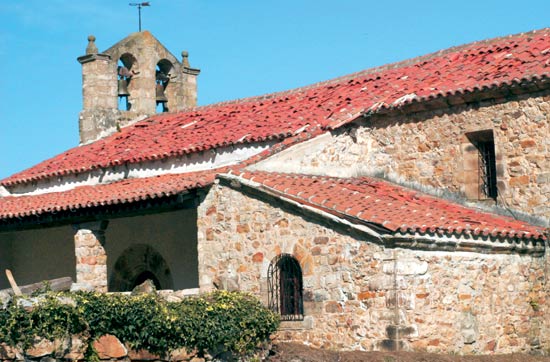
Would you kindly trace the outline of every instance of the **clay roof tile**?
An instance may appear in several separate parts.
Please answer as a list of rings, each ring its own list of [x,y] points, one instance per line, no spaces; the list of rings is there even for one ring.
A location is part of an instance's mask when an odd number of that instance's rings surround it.
[[[364,112],[374,112],[383,109],[445,96],[517,83],[526,83],[548,77],[550,69],[548,65],[550,49],[550,29],[544,29],[530,33],[521,34],[470,44],[406,61],[356,73],[340,78],[289,91],[240,100],[216,104],[178,113],[157,115],[124,128],[119,132],[90,144],[79,146],[5,179],[0,182],[5,186],[58,176],[85,172],[99,168],[166,158],[231,145],[269,140],[283,140],[316,129],[327,129],[336,128],[354,120]]]
[[[265,188],[278,191],[284,196],[331,213],[338,212],[346,216],[360,219],[366,222],[380,225],[393,232],[412,233],[460,234],[486,237],[490,235],[512,238],[545,240],[544,231],[541,227],[533,226],[512,218],[485,212],[431,196],[387,182],[366,177],[354,178],[339,178],[293,174],[258,172],[246,173],[245,179],[255,178]],[[292,188],[284,189],[276,186],[285,183],[292,183]],[[372,198],[378,202],[373,203]]]

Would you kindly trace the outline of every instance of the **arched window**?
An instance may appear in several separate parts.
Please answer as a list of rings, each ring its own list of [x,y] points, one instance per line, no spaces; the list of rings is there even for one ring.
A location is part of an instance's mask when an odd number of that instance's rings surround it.
[[[289,254],[281,254],[274,259],[271,263],[268,270],[268,304],[270,309],[280,314],[282,320],[303,320],[303,290],[302,273],[301,268],[297,260]]]

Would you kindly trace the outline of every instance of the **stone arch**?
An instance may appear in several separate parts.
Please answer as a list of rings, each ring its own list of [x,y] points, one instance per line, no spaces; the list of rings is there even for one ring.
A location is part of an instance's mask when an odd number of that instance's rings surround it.
[[[136,71],[137,72],[138,67],[138,63],[137,58],[132,54],[127,52],[122,54],[119,58],[119,59],[124,65],[126,67],[130,70]]]
[[[170,60],[163,58],[164,59],[160,59],[157,63],[157,68],[158,66],[159,70],[166,74],[174,75],[176,74],[172,74],[174,69],[174,65]]]
[[[127,52],[122,54],[118,59],[116,70],[117,74],[118,84],[119,110],[130,110],[133,102],[132,95],[133,93],[135,97],[135,92],[137,89],[135,82],[132,82],[133,76],[139,73],[138,68],[138,62],[136,58],[133,54]],[[126,89],[129,94],[125,96],[121,96],[121,82],[126,82]]]
[[[268,286],[268,307],[273,311],[280,315],[281,320],[302,320],[304,315],[303,302],[303,282],[302,269],[297,259],[293,256],[289,254],[280,254],[273,259],[269,265],[267,278]]]
[[[174,104],[175,96],[173,86],[171,80],[176,77],[174,63],[164,58],[157,62],[155,71],[156,83],[157,112],[168,112],[172,102]],[[160,101],[159,97],[161,93],[167,98],[167,101]]]
[[[147,279],[151,279],[158,289],[173,289],[173,281],[170,269],[167,263],[160,253],[154,249],[151,245],[143,244],[134,244],[123,251],[115,263],[109,282],[109,290],[114,292],[129,291]]]

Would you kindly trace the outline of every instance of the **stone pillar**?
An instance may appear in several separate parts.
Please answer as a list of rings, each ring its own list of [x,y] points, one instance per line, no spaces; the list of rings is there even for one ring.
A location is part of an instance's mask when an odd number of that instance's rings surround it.
[[[104,232],[108,224],[108,221],[99,221],[77,224],[73,226],[76,232],[75,237],[76,275],[77,283],[91,286],[95,291],[102,292],[107,292],[108,283],[107,274],[107,257],[104,246],[105,242]]]
[[[195,68],[191,68],[189,63],[188,56],[188,52],[184,51],[182,53],[182,78],[183,96],[182,109],[191,108],[197,106],[197,77],[200,73],[200,69]]]
[[[116,125],[116,120],[118,113],[118,107],[116,62],[113,62],[110,56],[106,54],[99,53],[95,44],[95,37],[91,34],[88,38],[89,43],[86,49],[86,54],[77,58],[78,62],[82,65],[82,84],[83,108],[79,116],[79,122],[80,142],[83,143],[96,139],[109,129],[114,129]]]

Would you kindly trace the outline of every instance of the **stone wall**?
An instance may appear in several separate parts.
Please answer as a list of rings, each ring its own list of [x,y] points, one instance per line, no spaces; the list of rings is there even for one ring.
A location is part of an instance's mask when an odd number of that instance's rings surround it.
[[[448,109],[433,110],[414,113],[400,112],[372,116],[356,122],[352,127],[334,131],[330,137],[326,136],[292,148],[259,164],[255,168],[270,171],[328,174],[335,176],[381,175],[466,195],[473,175],[468,170],[469,166],[464,156],[466,145],[471,144],[465,133],[486,130],[493,130],[496,155],[499,198],[498,204],[531,214],[550,219],[550,91],[514,97],[507,100],[490,100],[474,104],[455,106]]]
[[[68,361],[88,361],[85,355],[87,346],[85,340],[78,336],[72,336],[62,340],[49,341],[45,339],[37,338],[34,345],[25,350],[11,347],[5,344],[0,343],[0,361]],[[209,355],[203,357],[199,357],[196,351],[188,351],[183,348],[163,355],[156,355],[144,350],[133,350],[113,335],[104,335],[94,341],[92,345],[97,354],[98,359],[102,361],[151,361],[198,362],[202,362],[218,360]],[[267,353],[269,349],[264,350],[258,350],[249,360],[253,361],[258,360]]]
[[[548,287],[544,267],[544,258],[514,255],[498,255],[458,252],[415,251],[402,249],[387,249],[364,237],[351,237],[333,225],[327,226],[273,200],[267,200],[221,185],[213,187],[198,211],[199,271],[201,292],[217,287],[236,288],[256,294],[265,302],[267,298],[267,270],[271,260],[282,252],[292,254],[300,263],[303,274],[305,319],[298,322],[283,322],[276,339],[280,341],[298,341],[318,347],[337,349],[369,350],[400,349],[459,354],[530,352],[550,349],[550,322],[544,317],[548,312]]]

